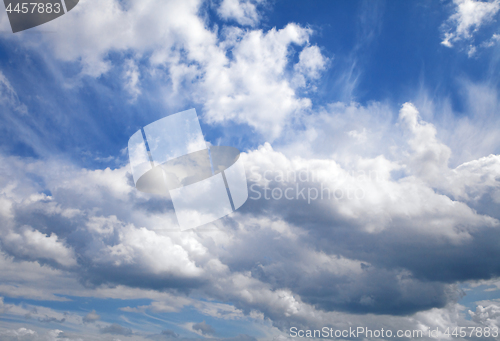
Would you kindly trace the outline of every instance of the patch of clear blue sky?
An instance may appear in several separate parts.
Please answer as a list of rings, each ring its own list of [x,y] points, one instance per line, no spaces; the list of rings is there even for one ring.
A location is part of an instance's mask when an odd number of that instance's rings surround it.
[[[372,101],[391,101],[397,104],[413,99],[421,83],[436,96],[450,96],[455,110],[459,112],[463,109],[463,100],[458,89],[457,78],[463,77],[476,81],[488,81],[499,73],[492,72],[490,62],[492,50],[481,51],[477,58],[468,58],[467,54],[457,49],[450,49],[440,44],[442,38],[441,25],[451,15],[453,10],[450,1],[350,1],[346,0],[305,2],[298,0],[285,1],[279,0],[268,15],[265,25],[269,27],[281,27],[290,22],[297,22],[304,26],[309,25],[317,32],[311,39],[311,43],[316,44],[322,48],[325,55],[334,55],[333,63],[321,81],[320,91],[316,95],[316,103],[320,103],[345,99],[338,96],[332,89],[336,76],[356,61],[356,69],[359,74],[358,85],[353,95],[353,99],[363,104]],[[482,35],[487,35],[491,30],[486,29]]]
[[[474,288],[467,284],[461,284],[460,286],[465,294],[459,302],[461,305],[465,306],[466,310],[470,310],[474,312],[476,311],[477,302],[482,301],[486,301],[498,299],[500,298],[498,291],[494,286],[481,285]],[[467,319],[471,318],[467,312],[465,315]],[[486,291],[491,288],[493,290]]]

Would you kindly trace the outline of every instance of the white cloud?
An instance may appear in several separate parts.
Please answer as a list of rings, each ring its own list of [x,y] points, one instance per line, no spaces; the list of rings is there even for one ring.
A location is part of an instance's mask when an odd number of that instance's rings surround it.
[[[487,41],[483,41],[485,42],[481,43],[481,47],[491,47],[498,43],[500,40],[500,34],[496,34],[496,33]]]
[[[300,52],[299,57],[299,63],[295,67],[302,73],[308,75],[311,79],[316,79],[320,77],[320,72],[325,68],[325,64],[327,60],[321,53],[319,47],[314,45],[315,46],[309,46],[305,48]]]
[[[56,34],[57,37],[47,37],[45,42],[53,47],[55,56],[63,60],[73,62],[81,60],[84,73],[96,77],[108,71],[113,65],[107,58],[109,53],[113,51],[135,51],[139,56],[145,52],[158,51],[168,51],[176,47],[185,48],[193,54],[203,53],[204,46],[209,46],[215,42],[215,35],[205,28],[203,20],[197,15],[201,2],[197,0],[191,0],[179,2],[173,1],[163,1],[159,3],[151,0],[138,2],[131,1],[123,2],[115,0],[103,0],[96,4],[90,1],[80,1],[79,5],[72,10],[70,14],[45,24],[45,29],[54,30],[65,34]],[[30,39],[24,35],[23,39]]]
[[[76,266],[76,260],[73,251],[65,246],[60,240],[59,242],[57,235],[53,233],[49,236],[42,233],[27,226],[23,226],[21,233],[10,232],[6,236],[2,238],[4,244],[6,244],[10,251],[21,257],[27,257],[32,260],[41,259],[46,259],[53,260],[65,267]]]
[[[500,156],[496,155],[490,155],[490,156],[462,164],[451,172],[448,178],[448,191],[461,200],[468,202],[478,200],[486,195],[490,195],[491,200],[495,203],[500,204],[500,185],[498,182],[498,176],[500,173]]]
[[[491,304],[485,307],[481,306],[483,305],[478,305],[475,312],[470,310],[468,311],[473,321],[484,325],[498,328],[500,324],[500,306],[494,304]]]
[[[408,142],[412,151],[410,164],[413,172],[420,178],[431,181],[434,186],[439,182],[448,168],[448,164],[451,154],[450,148],[437,140],[436,136],[437,132],[435,127],[431,124],[421,121],[419,113],[414,105],[410,103],[405,103],[400,111],[399,119],[406,127],[410,131],[412,135]]]
[[[49,308],[37,305],[25,304],[7,304],[3,303],[3,315],[9,317],[9,319],[20,322],[33,320],[42,323],[59,323],[61,326],[66,325],[73,327],[77,327],[82,325],[82,317],[79,315],[67,312],[62,312]]]
[[[473,35],[478,31],[480,27],[485,25],[493,21],[497,13],[500,9],[500,1],[498,0],[487,1],[471,0],[454,0],[455,8],[455,13],[449,17],[445,24],[446,30],[444,40],[440,43],[448,47],[453,47],[453,44],[463,41],[469,41],[473,40]],[[468,52],[470,57],[474,54],[476,47],[471,45]]]
[[[210,316],[221,319],[227,319],[231,320],[236,319],[244,319],[245,315],[243,311],[236,308],[232,305],[220,303],[206,302],[196,302],[195,305],[200,312],[206,316]]]
[[[441,141],[452,149],[452,153],[450,157],[450,166],[456,167],[463,163],[479,159],[488,155],[500,153],[500,136],[497,132],[500,128],[500,118],[495,114],[500,108],[500,101],[496,87],[486,82],[473,82],[469,80],[460,80],[460,92],[464,94],[463,99],[464,108],[459,112],[453,110],[450,98],[430,100],[429,96],[415,102],[424,117],[433,123],[437,130],[437,135]]]
[[[114,233],[117,228],[118,230],[121,226],[121,222],[113,215],[109,217],[91,217],[87,224],[89,231],[98,233],[99,234],[108,235]]]
[[[390,221],[402,219],[406,221],[405,226],[410,226],[421,233],[441,234],[458,241],[469,236],[455,228],[466,221],[472,226],[479,226],[483,224],[494,226],[498,224],[494,219],[479,216],[464,204],[451,201],[448,197],[435,193],[432,188],[421,182],[426,179],[431,185],[442,184],[444,176],[448,175],[449,171],[439,158],[435,159],[435,149],[426,150],[427,144],[421,145],[415,139],[412,147],[418,147],[416,152],[411,156],[411,160],[420,159],[422,154],[432,154],[425,161],[426,165],[423,169],[419,167],[415,170],[416,177],[407,177],[396,182],[392,180],[390,172],[400,167],[382,157],[371,160],[359,159],[353,168],[358,170],[351,173],[332,160],[317,160],[297,158],[289,160],[282,154],[273,150],[271,146],[267,145],[249,154],[244,160],[246,165],[262,176],[265,169],[268,179],[275,179],[284,174],[314,174],[315,182],[323,184],[331,193],[344,194],[340,200],[325,200],[325,208],[337,213],[345,219],[352,219],[369,231],[379,232],[391,226]],[[437,146],[438,152],[443,147],[430,140],[430,146]],[[358,198],[353,197],[357,190],[364,194]],[[301,184],[307,187],[315,185],[308,181]],[[424,131],[427,127],[432,135],[433,128],[423,125]],[[348,193],[356,200],[348,200]],[[454,183],[449,189],[457,190]],[[454,182],[463,181],[461,177]]]
[[[10,297],[23,297],[29,299],[53,301],[67,301],[67,298],[54,295],[59,290],[56,288],[73,288],[77,290],[81,289],[77,282],[70,273],[60,270],[53,269],[49,267],[40,265],[38,262],[16,260],[2,253],[0,256],[0,270],[3,275],[3,280],[0,286],[0,294]]]
[[[98,77],[109,72],[116,67],[123,67],[123,85],[133,101],[141,95],[144,77],[156,84],[165,94],[165,106],[171,106],[184,100],[202,104],[205,118],[209,123],[226,123],[231,122],[248,125],[271,140],[279,136],[282,126],[286,125],[292,117],[303,114],[311,107],[310,98],[297,93],[310,81],[318,78],[328,62],[317,46],[307,46],[313,30],[291,23],[282,28],[273,28],[267,31],[255,29],[244,30],[235,26],[226,26],[219,31],[211,31],[199,14],[201,1],[192,0],[179,2],[171,1],[154,2],[150,0],[138,2],[129,1],[124,3],[117,0],[104,0],[95,5],[88,1],[80,1],[79,5],[67,15],[45,24],[43,28],[64,33],[44,36],[40,41],[22,33],[18,35],[29,48],[47,50],[44,46],[50,46],[51,56],[55,58],[81,67],[81,75]],[[255,23],[258,17],[254,1],[235,2],[225,0],[218,9],[225,15]],[[292,65],[293,56],[296,52],[300,54],[297,65]],[[128,57],[110,59],[110,54],[122,54]]]
[[[3,339],[8,340],[24,341],[33,340],[33,341],[38,339],[38,333],[32,330],[23,327],[16,330],[10,330],[2,331],[0,334],[1,335]]]
[[[352,130],[347,133],[349,137],[350,137],[354,139],[359,143],[364,143],[367,141],[366,128],[363,128],[362,131]]]
[[[321,54],[319,47],[314,45],[306,47],[300,52],[299,57],[299,62],[293,66],[297,72],[294,80],[297,84],[297,86],[302,87],[306,86],[307,80],[312,80],[317,79],[321,76],[321,72],[325,69],[328,59]]]
[[[220,17],[225,20],[234,20],[241,25],[245,25],[254,26],[259,22],[260,18],[259,14],[257,11],[257,5],[263,1],[261,0],[254,1],[248,0],[223,0],[220,5],[217,11]]]
[[[138,67],[133,60],[129,60],[125,62],[125,70],[124,74],[125,84],[125,88],[131,96],[131,101],[135,101],[141,93],[140,84],[140,72]]]
[[[296,90],[287,76],[290,52],[293,44],[300,45],[306,44],[310,35],[311,31],[294,24],[289,24],[281,30],[272,29],[265,33],[259,30],[245,32],[240,30],[233,30],[238,39],[232,48],[232,61],[216,60],[209,64],[201,88],[200,98],[204,99],[205,116],[208,122],[221,123],[228,121],[234,121],[238,123],[245,123],[263,133],[271,140],[279,136],[283,126],[292,115],[298,115],[310,107],[312,102],[307,98],[301,98],[296,95]],[[313,48],[302,60],[300,69],[308,71],[307,77],[319,70],[318,52]],[[313,56],[313,60],[308,59],[309,54]]]
[[[202,275],[202,270],[196,266],[196,264],[190,260],[189,255],[183,247],[176,244],[170,237],[160,235],[154,231],[150,231],[145,228],[136,228],[130,225],[123,228],[120,232],[119,243],[112,246],[108,246],[103,256],[99,261],[109,261],[117,266],[124,264],[137,263],[147,272],[159,274],[167,272],[176,275],[191,277],[196,277]]]
[[[0,70],[0,105],[6,105],[13,109],[20,114],[23,115],[27,114],[28,111],[26,106],[22,103],[20,101],[16,92],[4,74]]]

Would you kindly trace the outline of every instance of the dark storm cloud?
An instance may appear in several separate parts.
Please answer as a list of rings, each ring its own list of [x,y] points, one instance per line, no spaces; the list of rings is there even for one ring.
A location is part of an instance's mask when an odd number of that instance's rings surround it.
[[[201,288],[208,283],[206,279],[185,277],[181,275],[170,273],[165,273],[155,274],[145,269],[140,265],[134,265],[114,266],[107,263],[96,266],[90,259],[83,264],[78,273],[79,277],[84,284],[91,287],[105,284],[112,285],[125,285],[133,287],[163,291],[169,289],[180,295],[184,295],[197,288]]]
[[[431,238],[414,230],[406,229],[407,221],[394,219],[381,233],[368,233],[355,221],[345,219],[334,209],[325,209],[332,202],[314,201],[308,204],[302,200],[249,200],[240,212],[245,215],[264,218],[269,210],[292,226],[304,232],[298,239],[291,239],[256,222],[247,222],[244,227],[249,232],[244,239],[237,238],[233,244],[219,254],[221,261],[229,266],[232,272],[251,271],[252,277],[269,284],[274,290],[285,287],[299,295],[304,302],[326,311],[338,310],[353,313],[366,313],[404,315],[435,307],[442,307],[459,295],[448,290],[445,284],[460,280],[489,278],[500,273],[500,268],[494,260],[500,255],[500,248],[493,242],[499,233],[492,229],[485,229],[472,233],[473,238],[458,245],[439,238]],[[89,220],[86,216],[65,217],[60,213],[48,210],[55,205],[52,200],[43,200],[32,203],[15,205],[16,226],[30,225],[48,235],[56,233],[79,254],[77,274],[86,285],[97,286],[104,284],[122,285],[159,290],[172,289],[185,295],[194,289],[211,291],[213,279],[185,277],[170,273],[153,274],[138,263],[112,265],[107,262],[96,262],[94,259],[105,245],[118,245],[118,230],[106,236],[93,236],[84,228]],[[371,264],[358,273],[335,273],[324,267],[305,274],[303,269],[308,267],[315,268],[317,260],[309,258],[308,254],[310,250],[361,261]],[[53,266],[58,266],[55,262],[45,261]],[[236,304],[239,308],[246,310],[244,305]],[[16,255],[7,245],[6,250]],[[59,202],[56,189],[55,201]],[[232,219],[226,219],[229,227]],[[310,183],[300,186],[315,186]]]
[[[305,232],[296,240],[288,239],[278,232],[248,224],[247,230],[252,232],[240,243],[235,243],[232,248],[221,254],[221,259],[234,271],[251,271],[253,277],[272,285],[275,289],[285,287],[298,294],[304,302],[309,303],[322,310],[331,311],[339,310],[351,313],[366,313],[404,315],[436,307],[443,307],[449,302],[456,301],[463,293],[449,288],[448,284],[466,280],[487,279],[500,275],[500,264],[494,260],[500,256],[500,245],[496,242],[500,237],[500,233],[496,227],[482,226],[471,228],[465,224],[463,228],[470,233],[471,238],[456,242],[444,236],[435,236],[424,233],[414,226],[420,222],[396,217],[384,225],[384,230],[376,233],[366,231],[362,222],[344,217],[338,212],[334,201],[316,200],[308,204],[306,200],[267,200],[263,197],[259,200],[250,200],[241,210],[245,215],[266,217],[269,212],[273,212],[274,216]],[[325,269],[305,274],[303,269],[309,267],[303,250],[315,250],[330,255],[367,262],[361,274],[334,274]],[[273,188],[288,188],[282,184],[270,183],[268,195]],[[320,189],[320,185],[313,183],[300,183],[301,187],[312,187]],[[420,224],[428,224],[425,217]],[[318,266],[311,260],[311,268]],[[490,202],[495,208],[500,205]]]
[[[126,184],[127,172],[118,169],[115,176],[104,180],[117,179],[113,188],[98,177],[109,175],[102,173],[75,173],[72,177],[74,184],[57,187],[45,176],[44,181],[52,194],[51,198],[28,200],[12,204],[13,218],[8,225],[10,230],[20,234],[27,225],[47,236],[57,234],[60,244],[75,251],[77,265],[70,270],[89,288],[110,285],[168,291],[181,297],[193,292],[225,302],[230,302],[247,314],[254,310],[260,311],[279,328],[287,328],[292,322],[299,326],[303,317],[283,314],[287,306],[277,308],[268,300],[246,300],[239,294],[241,290],[251,290],[254,298],[266,292],[276,296],[284,288],[298,300],[319,310],[364,314],[406,315],[436,307],[441,308],[458,299],[462,293],[449,284],[470,279],[487,279],[500,273],[496,260],[500,254],[500,248],[495,241],[499,236],[496,227],[472,211],[462,212],[467,206],[459,207],[448,198],[425,188],[418,196],[439,203],[431,210],[423,210],[411,217],[400,215],[391,203],[386,212],[379,208],[375,212],[368,204],[353,201],[313,200],[309,203],[303,198],[291,200],[249,200],[236,214],[220,221],[218,225],[230,241],[219,246],[210,233],[191,231],[182,234],[169,232],[157,233],[141,228],[148,220],[136,220],[132,213],[163,220],[171,213],[160,213],[166,201],[153,197],[145,199],[136,195]],[[202,251],[186,251],[185,264],[174,262],[172,267],[165,266],[170,260],[176,245],[194,245]],[[23,253],[12,247],[4,247],[13,257],[44,260],[42,255]],[[232,276],[247,274],[254,282],[236,285]],[[207,266],[214,259],[228,267],[227,273]],[[319,183],[301,182],[299,188],[321,188]],[[427,225],[436,223],[446,229],[436,234]],[[270,189],[279,187],[283,189],[295,184],[275,183],[269,185]],[[200,332],[209,333],[209,328],[202,323],[196,325]],[[46,260],[46,264],[63,269],[56,261]],[[346,208],[359,211],[350,216],[342,212]],[[365,228],[371,224],[380,228],[376,232]],[[185,268],[191,264],[197,267],[185,272]],[[77,212],[67,211],[74,207],[81,207]],[[409,207],[415,203],[397,202]],[[451,203],[448,211],[443,203]]]
[[[101,250],[107,246],[118,245],[119,239],[120,224],[108,235],[93,235],[86,227],[90,220],[86,213],[78,214],[70,218],[64,215],[59,205],[58,198],[56,194],[54,199],[43,199],[38,201],[22,203],[13,205],[14,219],[12,230],[21,234],[28,227],[40,232],[47,237],[56,234],[61,242],[70,247],[78,254],[78,268],[73,269],[75,274],[85,286],[98,286],[104,284],[118,285],[122,284],[135,287],[159,290],[174,289],[181,291],[185,294],[194,288],[198,288],[206,284],[206,280],[202,278],[195,278],[169,273],[152,273],[142,265],[133,263],[118,265],[112,265],[95,259],[100,257]],[[67,268],[58,263],[57,259],[46,258],[42,255],[27,253],[22,245],[5,242],[2,245],[3,250],[20,260],[37,260],[43,264],[49,265],[55,268]]]

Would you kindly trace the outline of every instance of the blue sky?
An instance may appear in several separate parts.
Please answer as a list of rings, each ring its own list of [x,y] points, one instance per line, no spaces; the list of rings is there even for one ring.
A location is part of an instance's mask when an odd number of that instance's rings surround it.
[[[0,13],[0,334],[1,340],[153,340],[208,338],[231,340],[269,340],[290,338],[289,330],[358,327],[415,330],[500,326],[500,245],[500,133],[499,101],[500,1],[277,1],[258,0],[184,1],[82,0],[70,13],[35,28],[12,35],[5,10]],[[139,129],[160,118],[195,107],[208,144],[239,147],[247,174],[250,198],[238,211],[207,226],[180,232],[170,197],[137,192],[128,162],[127,140]],[[310,197],[326,189],[334,198]],[[282,197],[288,189],[293,199]],[[301,188],[309,198],[299,196]]]

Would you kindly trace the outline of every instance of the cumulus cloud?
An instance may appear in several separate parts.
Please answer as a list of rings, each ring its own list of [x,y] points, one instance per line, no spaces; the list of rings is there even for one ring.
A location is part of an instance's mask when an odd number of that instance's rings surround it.
[[[212,42],[214,38],[212,33],[204,28],[203,21],[196,15],[201,2],[196,0],[185,1],[181,3],[173,1],[159,3],[152,1],[138,3],[130,2],[123,4],[115,0],[104,0],[95,6],[88,2],[81,2],[72,12],[71,18],[66,21],[66,16],[47,24],[57,30],[71,23],[73,30],[69,35],[62,35],[56,39],[49,38],[48,42],[53,46],[57,57],[67,61],[75,61],[81,58],[84,73],[93,76],[97,76],[110,70],[112,63],[106,58],[110,51],[118,51],[135,50],[140,53],[156,48],[167,51],[177,44],[186,44],[201,47]],[[160,48],[160,41],[163,48]]]
[[[410,163],[413,171],[419,178],[434,181],[434,185],[440,180],[441,175],[447,170],[451,152],[450,148],[437,140],[436,136],[437,132],[434,126],[426,122],[421,122],[418,111],[414,105],[410,103],[405,103],[400,111],[399,118],[412,135],[408,142],[412,151]]]
[[[296,84],[303,87],[306,86],[307,80],[311,80],[318,79],[321,75],[321,73],[326,67],[328,60],[325,56],[323,56],[318,46],[308,46],[301,51],[299,55],[299,62],[293,66],[297,72],[295,76],[295,82],[299,82]]]
[[[225,20],[234,20],[241,25],[245,25],[254,26],[259,22],[260,18],[259,14],[257,10],[257,4],[262,3],[263,0],[252,1],[248,0],[223,0],[220,4],[218,10],[217,10],[220,17]]]
[[[353,158],[349,164],[330,158],[291,156],[266,144],[241,156],[247,168],[251,197],[242,209],[233,215],[215,223],[218,229],[172,233],[177,227],[172,204],[160,197],[136,192],[131,181],[128,167],[102,170],[89,170],[65,167],[65,174],[52,171],[62,167],[49,161],[16,161],[6,158],[7,174],[15,169],[37,174],[51,193],[50,201],[44,195],[34,196],[39,190],[20,171],[15,177],[19,185],[8,186],[11,177],[3,179],[3,198],[10,208],[3,213],[4,226],[17,235],[19,247],[4,249],[12,257],[33,261],[48,256],[44,254],[20,252],[33,240],[24,235],[25,231],[50,241],[51,250],[63,251],[53,234],[60,235],[79,259],[73,276],[85,283],[92,283],[98,287],[86,294],[108,297],[152,297],[152,304],[121,308],[128,313],[175,312],[190,305],[205,316],[228,319],[270,319],[275,326],[285,329],[292,324],[314,326],[335,316],[351,317],[359,313],[402,315],[414,314],[431,309],[446,309],[460,297],[461,293],[452,283],[472,279],[485,279],[498,275],[500,271],[489,258],[478,256],[485,247],[493,259],[500,254],[499,248],[487,241],[497,237],[498,220],[485,212],[479,213],[470,207],[470,202],[498,192],[499,157],[492,156],[451,169],[448,164],[450,149],[437,138],[436,127],[422,120],[415,105],[407,103],[400,110],[399,128],[408,143],[399,145],[399,159],[391,160],[382,155]],[[217,303],[201,302],[191,297],[189,293],[223,302]],[[341,125],[347,138],[353,127]],[[108,285],[121,287],[115,291],[105,289]],[[370,141],[374,135],[366,130],[366,139]],[[394,172],[402,169],[403,173],[394,178]],[[61,263],[47,263],[57,268]],[[465,265],[475,263],[474,269]],[[59,320],[65,316],[52,316]],[[311,319],[312,314],[321,318]]]
[[[498,327],[500,320],[500,307],[495,304],[491,304],[483,308],[483,305],[478,305],[475,312],[470,310],[468,311],[473,321],[485,325],[494,327]]]
[[[290,24],[279,30],[273,28],[267,32],[259,30],[245,32],[239,29],[232,29],[231,33],[237,41],[232,48],[232,61],[215,60],[211,64],[201,85],[203,92],[199,94],[204,100],[205,117],[209,122],[218,123],[223,123],[227,121],[234,121],[238,123],[245,123],[262,132],[272,140],[280,134],[283,125],[291,115],[299,114],[310,107],[312,102],[307,98],[301,98],[296,95],[296,89],[287,75],[288,60],[292,45],[305,45],[312,32],[295,24]],[[323,59],[319,61],[317,51],[313,47],[312,51],[302,56],[302,65],[299,60],[300,70],[308,70],[305,75],[309,77],[318,71]]]
[[[6,249],[22,258],[25,257],[32,260],[41,259],[53,260],[63,266],[69,267],[76,265],[76,260],[72,250],[68,248],[62,243],[58,239],[57,235],[53,233],[49,236],[44,234],[39,231],[23,225],[21,233],[11,232],[1,239]]]
[[[469,42],[473,40],[473,36],[481,27],[493,21],[497,13],[500,9],[500,1],[496,0],[489,1],[469,0],[454,0],[455,9],[455,13],[448,18],[444,25],[445,29],[444,38],[441,44],[448,47],[453,47],[453,44],[464,41]],[[477,48],[473,45],[469,45],[468,50],[469,57],[473,56]]]
[[[142,94],[143,78],[164,90],[169,105],[185,100],[200,104],[206,121],[212,124],[225,124],[232,123],[248,125],[271,140],[275,139],[280,135],[282,126],[295,116],[305,114],[311,106],[310,98],[299,92],[313,80],[318,78],[327,65],[327,60],[317,46],[308,46],[309,37],[314,33],[311,29],[292,23],[280,28],[244,30],[238,26],[226,26],[219,31],[210,30],[199,14],[202,2],[195,0],[181,2],[167,1],[159,3],[151,1],[121,3],[117,0],[103,0],[96,6],[83,1],[71,13],[71,20],[64,17],[46,24],[47,28],[65,34],[42,38],[43,42],[24,36],[23,42],[29,41],[29,49],[51,45],[52,57],[80,68],[80,77],[86,76],[96,77],[113,72],[115,68],[122,70],[122,83],[132,103]],[[245,22],[257,20],[256,4],[251,1],[225,1],[219,5],[219,14]],[[109,58],[112,53],[127,54],[127,58]],[[297,63],[293,63],[296,53],[299,57]],[[68,31],[68,24],[73,28]]]
[[[38,333],[32,330],[25,328],[20,328],[16,330],[12,330],[2,331],[0,335],[1,335],[4,340],[21,341],[28,341],[33,340],[33,341],[38,339]]]

